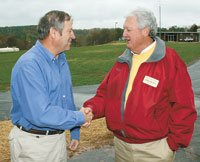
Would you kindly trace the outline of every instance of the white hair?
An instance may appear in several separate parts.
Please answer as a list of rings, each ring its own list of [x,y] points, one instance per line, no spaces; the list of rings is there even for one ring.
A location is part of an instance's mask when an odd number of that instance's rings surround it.
[[[149,27],[150,29],[150,37],[155,38],[157,33],[157,24],[156,19],[154,15],[151,11],[144,8],[138,8],[134,10],[127,15],[126,18],[129,17],[135,17],[137,19],[138,27],[138,28],[142,30],[143,29],[146,27]]]

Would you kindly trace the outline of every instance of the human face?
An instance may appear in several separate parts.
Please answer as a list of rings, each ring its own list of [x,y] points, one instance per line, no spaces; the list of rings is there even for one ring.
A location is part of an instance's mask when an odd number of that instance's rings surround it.
[[[75,39],[75,37],[74,33],[72,29],[72,22],[71,20],[69,21],[65,21],[63,30],[62,31],[62,35],[59,34],[58,39],[58,48],[60,48],[61,52],[69,50],[71,45],[72,39]]]
[[[135,53],[139,53],[144,49],[142,49],[144,37],[143,30],[140,30],[137,25],[137,22],[136,17],[127,17],[124,23],[124,28],[123,37],[126,39],[127,43],[127,48],[128,48]]]

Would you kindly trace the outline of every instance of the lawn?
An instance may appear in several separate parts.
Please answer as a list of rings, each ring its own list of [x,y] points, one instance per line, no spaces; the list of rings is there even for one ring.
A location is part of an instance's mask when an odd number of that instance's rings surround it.
[[[77,47],[73,47],[70,51],[66,52],[67,59],[71,70],[73,86],[88,85],[95,84],[99,84],[103,79],[114,64],[117,58],[126,48],[126,43],[111,43],[110,44],[91,46]],[[25,51],[18,51],[20,52],[4,53],[0,53],[0,75],[1,73],[0,82],[0,91],[8,91],[10,87],[10,77],[12,68],[17,60]],[[180,43],[168,42],[167,45],[172,48],[176,50],[185,63],[188,64],[193,63],[196,59],[200,58],[200,43]]]

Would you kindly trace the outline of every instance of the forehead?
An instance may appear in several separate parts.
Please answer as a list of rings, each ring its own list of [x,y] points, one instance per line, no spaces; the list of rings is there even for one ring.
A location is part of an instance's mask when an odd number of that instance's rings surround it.
[[[64,24],[64,28],[65,30],[73,28],[72,27],[72,20],[68,20],[70,21],[65,21]]]
[[[131,27],[137,26],[137,22],[136,17],[128,17],[125,19],[124,26],[124,27],[128,27],[133,26]]]

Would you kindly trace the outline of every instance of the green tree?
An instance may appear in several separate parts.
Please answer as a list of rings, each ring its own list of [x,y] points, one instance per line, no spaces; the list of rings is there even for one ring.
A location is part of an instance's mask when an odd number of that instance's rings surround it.
[[[0,47],[2,47],[3,43],[0,39]]]
[[[86,40],[87,41],[87,45],[95,45],[99,44],[99,40],[100,34],[99,29],[92,29],[89,33]]]
[[[7,47],[7,36],[6,36],[2,34],[0,34],[0,38],[1,42],[2,42],[0,47]]]
[[[98,43],[100,44],[104,44],[110,42],[112,40],[112,36],[110,30],[108,29],[101,29],[99,34]]]
[[[115,36],[115,40],[120,40],[118,39],[122,38],[123,34],[123,29],[119,28],[116,28],[114,31]]]
[[[197,32],[198,26],[195,24],[194,24],[190,27],[189,31],[192,32]]]
[[[10,47],[15,47],[17,43],[17,39],[15,37],[11,36],[10,35],[7,39],[7,46]]]
[[[79,35],[77,35],[76,38],[76,46],[80,47],[82,44],[83,35],[81,34]]]
[[[173,32],[185,32],[187,30],[185,28],[176,26],[176,25],[173,26],[168,29],[168,31]]]

